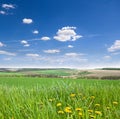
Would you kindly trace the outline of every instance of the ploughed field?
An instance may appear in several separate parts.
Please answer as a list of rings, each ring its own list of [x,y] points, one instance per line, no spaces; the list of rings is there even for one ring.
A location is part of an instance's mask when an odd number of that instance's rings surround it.
[[[120,80],[96,80],[88,79],[90,80],[79,78],[80,79],[62,78],[51,78],[29,77],[25,77],[23,76],[11,77],[3,75],[0,78],[0,119],[120,119]]]

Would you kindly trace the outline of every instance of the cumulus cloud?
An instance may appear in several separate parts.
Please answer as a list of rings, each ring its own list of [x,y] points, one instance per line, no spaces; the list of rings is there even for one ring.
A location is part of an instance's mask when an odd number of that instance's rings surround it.
[[[6,12],[1,10],[0,13],[0,14],[4,15],[8,14]]]
[[[24,47],[29,47],[30,45],[26,40],[22,40],[21,43],[21,45],[22,43]]]
[[[114,52],[120,50],[120,40],[116,40],[113,45],[109,48],[108,49],[109,52]]]
[[[2,8],[7,9],[15,9],[15,5],[11,4],[2,4]]]
[[[73,48],[75,46],[72,45],[68,45],[68,48]]]
[[[55,53],[59,53],[61,51],[57,49],[50,49],[48,50],[44,50],[44,53],[55,54]]]
[[[35,30],[31,33],[35,34],[39,34],[39,31],[37,30]]]
[[[12,56],[16,56],[16,54],[14,53],[9,52],[1,50],[0,51],[0,55],[7,55]]]
[[[5,46],[1,41],[0,43],[0,47],[1,47]]]
[[[27,44],[28,42],[24,40],[22,40],[21,43],[23,44]]]
[[[58,30],[56,34],[58,35],[54,36],[54,39],[62,42],[69,41],[74,41],[82,37],[82,35],[79,35],[75,32],[76,28],[77,27],[72,27],[66,26],[68,27],[63,27],[63,28]]]
[[[66,53],[65,56],[73,57],[82,56],[86,54],[82,54],[81,52],[81,54],[73,52],[69,52],[71,53]]]
[[[44,36],[46,37],[42,37],[41,40],[45,41],[50,40],[50,37]]]
[[[26,54],[26,56],[31,57],[39,57],[39,54]]]
[[[29,24],[33,23],[33,20],[28,18],[25,18],[22,20],[24,24]]]

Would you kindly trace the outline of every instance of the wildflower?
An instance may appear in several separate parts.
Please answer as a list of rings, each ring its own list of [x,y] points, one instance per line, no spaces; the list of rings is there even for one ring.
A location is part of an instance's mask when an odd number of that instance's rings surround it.
[[[67,113],[72,113],[72,111],[70,107],[67,107],[63,110]]]
[[[106,107],[108,111],[110,108],[110,107]]]
[[[101,111],[95,111],[95,114],[100,115],[102,115]]]
[[[79,112],[78,115],[81,116],[83,115],[82,112]]]
[[[50,98],[49,101],[52,102],[56,99],[55,98],[51,99],[53,98]]]
[[[95,96],[91,96],[91,99],[95,99]]]
[[[95,119],[95,116],[94,115],[90,115],[90,118]]]
[[[100,104],[95,104],[96,107],[100,107]]]
[[[62,104],[61,103],[57,103],[57,107],[60,107]]]
[[[59,109],[58,114],[64,114],[64,111],[60,110]]]
[[[69,97],[73,97],[72,98],[76,96],[77,95],[73,93],[69,95],[71,96]]]
[[[51,102],[54,100],[50,99],[48,100]]]
[[[114,105],[118,105],[118,102],[114,101],[113,103]]]
[[[83,109],[79,108],[74,109],[77,111],[81,111]]]
[[[89,113],[93,113],[93,110],[88,110]]]

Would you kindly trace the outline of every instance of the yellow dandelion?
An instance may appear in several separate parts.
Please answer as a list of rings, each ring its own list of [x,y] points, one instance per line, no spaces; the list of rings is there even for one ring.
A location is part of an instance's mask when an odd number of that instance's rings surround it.
[[[100,107],[100,104],[95,104],[96,107]]]
[[[78,115],[81,116],[83,115],[82,112],[79,112]]]
[[[77,95],[73,93],[69,95],[71,96],[69,97],[73,97],[72,98],[76,96]]]
[[[50,99],[48,100],[51,102],[54,100]]]
[[[91,99],[95,99],[95,96],[91,96]]]
[[[113,103],[114,105],[118,105],[118,102],[114,101]]]
[[[100,115],[102,115],[102,112],[100,111],[95,111],[95,114]]]
[[[58,104],[55,106],[59,107],[63,104],[59,103],[56,103]]]
[[[70,107],[67,107],[63,110],[67,113],[72,113],[72,111]]]
[[[93,113],[93,110],[88,110],[89,113]]]
[[[77,108],[74,110],[78,111],[82,111],[82,108]]]
[[[110,107],[106,107],[108,111],[110,108]]]
[[[51,102],[55,101],[55,98],[54,98],[47,99]]]
[[[59,109],[58,114],[64,114],[64,111],[60,110]]]
[[[94,115],[90,115],[90,118],[95,119],[95,116]]]

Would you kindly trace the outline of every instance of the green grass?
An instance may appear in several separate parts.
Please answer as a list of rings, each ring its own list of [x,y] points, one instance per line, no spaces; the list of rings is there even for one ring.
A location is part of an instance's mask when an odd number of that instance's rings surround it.
[[[0,78],[0,119],[93,119],[95,115],[95,119],[119,119],[120,115],[120,98],[119,94],[120,90],[120,82],[118,79],[117,81],[111,80],[90,80],[80,79],[74,80],[74,79],[46,78],[29,78],[21,77],[17,78],[13,77],[4,77]],[[76,111],[76,108],[81,109],[81,111]],[[95,106],[95,104],[100,104],[100,107],[99,105]],[[71,109],[69,109],[65,107],[69,107]],[[100,111],[96,114],[97,112],[94,111]],[[91,114],[88,110],[90,111],[91,109]],[[60,114],[57,113],[59,112]]]

